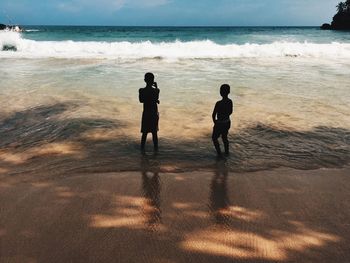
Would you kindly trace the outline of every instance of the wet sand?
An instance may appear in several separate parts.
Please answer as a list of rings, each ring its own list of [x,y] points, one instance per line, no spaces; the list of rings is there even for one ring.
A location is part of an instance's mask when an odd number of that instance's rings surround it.
[[[201,171],[178,173],[168,173],[146,160],[140,172],[76,173],[55,174],[48,176],[44,174],[8,175],[5,169],[0,170],[0,262],[186,262],[350,262],[350,187],[349,168],[305,171],[286,168],[248,173],[235,173],[228,170],[221,161],[214,168]]]

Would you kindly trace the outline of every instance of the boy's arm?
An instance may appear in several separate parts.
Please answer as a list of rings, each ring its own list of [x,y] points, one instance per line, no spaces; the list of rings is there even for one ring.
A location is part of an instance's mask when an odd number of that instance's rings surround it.
[[[142,103],[144,102],[143,94],[142,89],[139,89],[139,102]]]
[[[229,115],[231,115],[232,114],[234,110],[233,109],[233,103],[231,99],[230,102],[230,108]]]
[[[216,103],[212,114],[212,119],[215,125],[216,121],[217,109],[217,105]]]
[[[156,102],[159,104],[160,103],[159,98],[160,91],[158,87],[155,89],[157,90],[156,95]]]

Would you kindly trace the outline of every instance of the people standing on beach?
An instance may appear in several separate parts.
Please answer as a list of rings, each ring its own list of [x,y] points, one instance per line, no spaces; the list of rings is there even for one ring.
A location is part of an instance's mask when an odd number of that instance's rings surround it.
[[[153,73],[146,73],[144,79],[146,83],[146,87],[139,90],[139,99],[140,103],[143,103],[143,110],[141,126],[141,131],[142,135],[141,140],[141,151],[144,152],[148,133],[152,133],[153,144],[154,146],[154,151],[157,152],[158,150],[158,131],[159,115],[158,111],[159,97],[160,90],[159,90],[156,82],[154,82],[154,78],[155,78]]]
[[[224,146],[225,151],[225,155],[228,156],[229,154],[229,147],[228,134],[231,124],[230,116],[233,111],[233,104],[232,100],[227,97],[230,93],[230,86],[227,84],[223,84],[220,88],[220,95],[222,96],[222,100],[218,101],[216,104],[212,114],[212,118],[214,123],[212,138],[215,148],[219,157],[222,155],[218,138],[221,136]]]

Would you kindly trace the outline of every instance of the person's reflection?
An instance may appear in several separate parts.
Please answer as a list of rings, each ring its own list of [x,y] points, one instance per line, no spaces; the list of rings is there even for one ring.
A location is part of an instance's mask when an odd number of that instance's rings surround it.
[[[216,166],[214,170],[214,175],[211,181],[210,194],[210,209],[216,224],[225,225],[229,224],[229,218],[228,213],[230,204],[229,203],[228,193],[227,189],[227,185],[228,169],[225,160],[219,160],[216,162]]]
[[[160,186],[159,169],[160,171],[158,160],[150,160],[148,156],[143,156],[142,159],[141,169],[142,179],[142,189],[145,200],[143,208],[143,211],[146,219],[147,225],[150,229],[154,229],[161,221],[160,196],[160,192],[161,188]]]

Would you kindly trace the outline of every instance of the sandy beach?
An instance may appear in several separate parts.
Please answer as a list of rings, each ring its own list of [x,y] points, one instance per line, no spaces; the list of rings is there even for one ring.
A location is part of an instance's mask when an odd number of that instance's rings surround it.
[[[51,176],[35,175],[22,176],[18,175],[7,176],[5,171],[1,170],[0,193],[0,239],[0,262],[224,262],[348,262],[350,257],[349,241],[350,227],[348,220],[350,216],[350,191],[349,168],[306,171],[283,168],[274,170],[249,173],[234,173],[227,170],[222,162],[218,162],[215,169],[181,173],[167,173],[158,168],[146,165],[138,172],[120,172],[81,174],[70,173]]]

